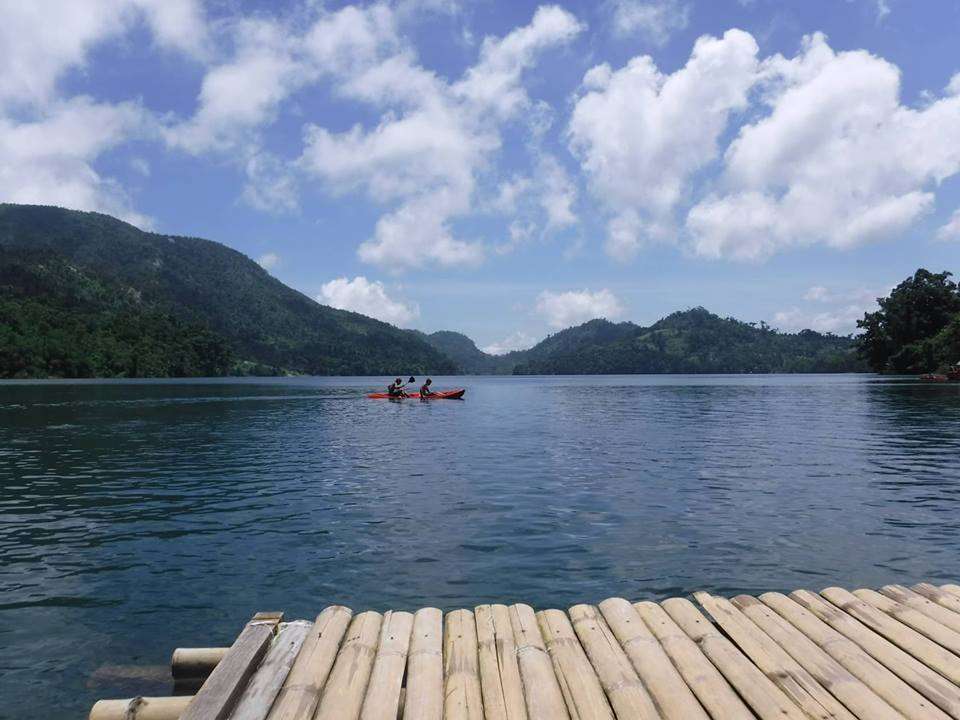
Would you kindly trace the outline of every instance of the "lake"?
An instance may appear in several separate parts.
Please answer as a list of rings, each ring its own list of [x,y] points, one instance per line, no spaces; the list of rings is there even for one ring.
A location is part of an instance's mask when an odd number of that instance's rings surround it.
[[[495,601],[562,607],[617,595],[656,599],[702,589],[730,593],[960,579],[960,385],[924,385],[909,379],[841,376],[693,376],[440,378],[436,387],[467,387],[464,401],[373,401],[362,396],[388,382],[366,378],[309,378],[160,381],[0,383],[0,677],[1,717],[84,717],[95,698],[169,693],[167,662],[174,647],[229,644],[255,610],[283,609],[290,618],[311,617],[331,602],[362,609],[460,607]]]

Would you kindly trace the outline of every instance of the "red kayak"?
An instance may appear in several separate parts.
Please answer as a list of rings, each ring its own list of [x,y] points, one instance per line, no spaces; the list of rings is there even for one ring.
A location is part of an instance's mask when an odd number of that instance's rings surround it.
[[[457,389],[448,391],[434,392],[422,399],[460,399],[465,395],[465,389]],[[369,399],[421,399],[420,393],[400,396],[392,396],[387,393],[375,393],[366,395]]]

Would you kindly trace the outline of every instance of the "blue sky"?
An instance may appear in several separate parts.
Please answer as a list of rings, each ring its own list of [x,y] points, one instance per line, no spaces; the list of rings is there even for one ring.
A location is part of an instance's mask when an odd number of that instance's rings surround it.
[[[960,0],[917,2],[902,0],[616,0],[546,4],[513,0],[399,0],[377,3],[162,0],[0,0],[0,201],[45,203],[107,212],[158,232],[207,237],[254,257],[276,277],[322,302],[357,310],[409,328],[462,330],[493,352],[527,345],[560,328],[598,316],[649,323],[674,310],[702,305],[718,313],[792,330],[807,327],[846,334],[877,296],[918,268],[960,269]]]

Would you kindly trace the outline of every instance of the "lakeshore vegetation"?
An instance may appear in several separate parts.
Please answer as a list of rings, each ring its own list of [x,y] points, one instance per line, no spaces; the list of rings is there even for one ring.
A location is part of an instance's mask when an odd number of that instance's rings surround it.
[[[862,333],[855,338],[805,330],[787,334],[769,326],[720,317],[700,307],[674,313],[649,326],[596,319],[551,335],[530,349],[496,356],[482,352],[468,336],[452,331],[426,333],[401,329],[363,315],[327,307],[284,285],[243,254],[209,240],[149,233],[106,215],[50,207],[2,204],[0,216],[0,378],[77,377],[157,377],[304,374],[327,375],[703,373],[842,372],[873,370],[880,372],[926,372],[956,361],[960,352],[960,294],[949,274],[918,270],[860,322]]]

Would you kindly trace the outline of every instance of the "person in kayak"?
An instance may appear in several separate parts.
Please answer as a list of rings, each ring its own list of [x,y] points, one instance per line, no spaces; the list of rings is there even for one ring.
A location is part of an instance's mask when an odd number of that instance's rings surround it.
[[[431,386],[432,384],[432,379],[427,378],[425,382],[421,387],[419,392],[421,399],[428,398],[432,392]]]
[[[388,395],[392,397],[402,397],[404,393],[403,392],[403,387],[401,378],[397,377],[395,381],[388,386],[387,391]]]

